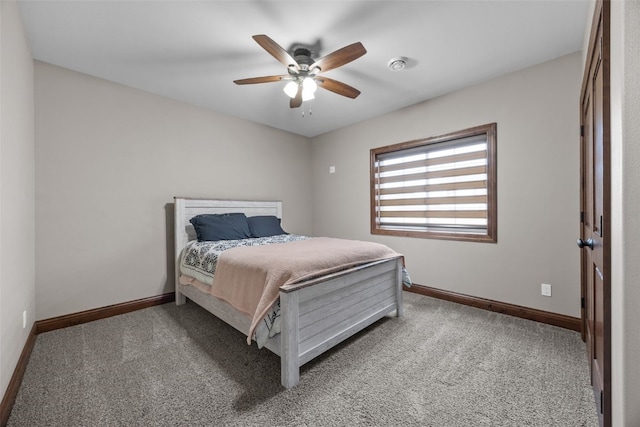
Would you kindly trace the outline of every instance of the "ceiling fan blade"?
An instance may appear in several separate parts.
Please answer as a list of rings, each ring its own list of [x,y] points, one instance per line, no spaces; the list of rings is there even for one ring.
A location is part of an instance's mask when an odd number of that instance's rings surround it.
[[[301,106],[302,104],[302,89],[303,88],[299,87],[295,97],[290,99],[290,108],[297,108]]]
[[[236,80],[233,82],[239,85],[250,84],[265,83],[272,82],[276,82],[289,77],[288,75],[280,75],[276,76],[267,76],[251,78]]]
[[[313,63],[309,68],[311,70],[316,67],[320,68],[322,72],[325,72],[335,68],[339,67],[355,60],[362,56],[366,53],[366,49],[359,41],[348,46],[342,48],[327,55]]]
[[[315,79],[318,86],[322,88],[333,92],[340,95],[354,99],[362,92],[344,83],[322,76],[320,76]]]
[[[283,48],[269,37],[265,35],[254,35],[253,39],[270,54],[281,63],[287,67],[290,65],[294,65],[298,69],[300,68],[299,65],[293,57]]]

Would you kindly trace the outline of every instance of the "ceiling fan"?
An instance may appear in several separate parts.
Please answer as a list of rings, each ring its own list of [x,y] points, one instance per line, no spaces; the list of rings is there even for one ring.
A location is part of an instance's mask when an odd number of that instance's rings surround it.
[[[284,89],[285,93],[290,97],[290,108],[297,108],[301,106],[303,101],[313,99],[316,88],[320,87],[340,95],[354,99],[359,95],[360,91],[342,82],[319,75],[319,73],[331,70],[353,61],[364,55],[367,51],[360,42],[353,43],[316,60],[312,59],[310,50],[300,46],[294,50],[293,56],[274,41],[266,35],[254,35],[253,39],[270,54],[280,62],[287,67],[288,74],[282,75],[266,76],[236,80],[233,82],[239,85],[275,82],[283,80],[289,80]]]

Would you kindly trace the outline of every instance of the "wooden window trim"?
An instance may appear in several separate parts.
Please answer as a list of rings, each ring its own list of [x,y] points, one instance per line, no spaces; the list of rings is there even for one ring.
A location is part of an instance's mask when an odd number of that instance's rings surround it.
[[[497,123],[491,123],[438,136],[395,144],[370,150],[370,218],[371,234],[420,238],[497,243]],[[383,228],[378,225],[376,175],[376,160],[378,155],[404,150],[430,146],[469,137],[485,134],[487,141],[487,163],[486,167],[487,179],[486,190],[487,208],[486,212],[487,222],[486,234],[425,230],[394,229],[387,227]],[[457,184],[440,184],[438,190],[454,190]],[[384,194],[393,194],[393,189],[380,191]],[[466,189],[477,184],[465,184]],[[392,166],[384,170],[393,170]]]

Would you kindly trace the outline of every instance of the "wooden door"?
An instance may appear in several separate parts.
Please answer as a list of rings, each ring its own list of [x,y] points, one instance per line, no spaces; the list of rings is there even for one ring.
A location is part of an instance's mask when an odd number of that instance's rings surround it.
[[[609,150],[610,136],[609,132],[608,55],[608,27],[605,23],[605,9],[602,2],[596,9],[597,18],[592,29],[591,44],[584,77],[581,101],[581,202],[582,206],[581,219],[582,226],[578,246],[582,248],[581,261],[581,270],[583,305],[583,337],[586,342],[590,362],[591,380],[602,425],[610,425],[610,320],[609,235],[610,231],[609,178]]]

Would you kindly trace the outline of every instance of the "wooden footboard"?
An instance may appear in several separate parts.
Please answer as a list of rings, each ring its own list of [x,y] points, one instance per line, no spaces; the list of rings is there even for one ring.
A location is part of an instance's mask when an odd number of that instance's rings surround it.
[[[281,383],[286,388],[291,388],[299,382],[299,368],[314,358],[385,316],[395,311],[397,316],[402,316],[402,261],[400,257],[368,264],[310,281],[282,287],[280,291],[281,313],[281,334],[270,339],[264,346],[281,357]],[[190,299],[244,334],[249,333],[250,319],[222,301],[191,286],[179,284],[178,288],[181,295]]]
[[[372,263],[319,279],[295,285],[283,286],[280,291],[282,323],[281,332],[281,382],[286,389],[295,386],[299,380],[299,367],[395,310],[397,316],[402,316],[402,269],[401,258]]]

